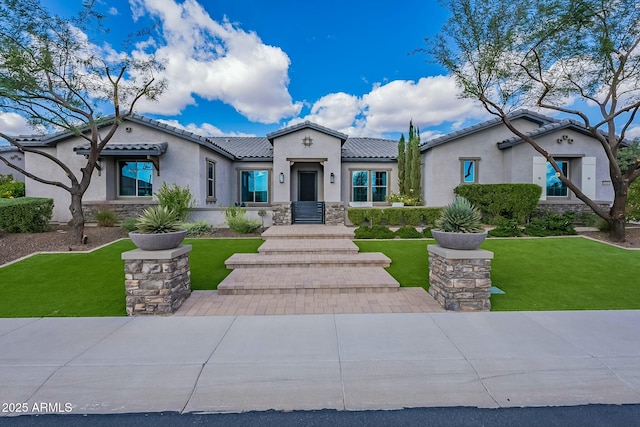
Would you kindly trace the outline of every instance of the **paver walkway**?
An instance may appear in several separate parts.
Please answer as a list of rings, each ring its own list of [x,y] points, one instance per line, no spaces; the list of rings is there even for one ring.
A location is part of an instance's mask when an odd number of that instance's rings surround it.
[[[343,226],[302,225],[270,227],[263,235],[265,241],[256,254],[235,254],[226,261],[227,267],[235,270],[218,286],[218,291],[194,291],[174,315],[179,316],[314,314],[403,313],[438,312],[445,310],[422,288],[400,288],[398,282],[383,269],[390,264],[390,260],[382,253],[359,253],[358,248],[352,241],[353,231]]]

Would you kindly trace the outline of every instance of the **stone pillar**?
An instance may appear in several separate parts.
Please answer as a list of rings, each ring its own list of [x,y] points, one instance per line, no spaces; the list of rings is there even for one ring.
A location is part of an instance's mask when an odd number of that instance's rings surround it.
[[[491,260],[493,256],[492,252],[480,249],[472,250],[461,250],[447,249],[437,245],[428,245],[429,263],[429,275],[430,285],[429,292],[446,310],[459,311],[489,311],[491,307],[490,300],[491,281],[490,276]]]
[[[345,206],[344,202],[325,202],[325,225],[345,225]]]
[[[141,315],[164,315],[174,313],[191,293],[190,280],[189,254],[192,249],[191,245],[184,245],[173,249],[153,251],[137,249],[122,253],[121,257],[125,262],[126,311],[128,316]]]
[[[272,208],[273,214],[272,219],[273,225],[291,225],[292,221],[291,212],[291,202],[278,202],[272,204]]]

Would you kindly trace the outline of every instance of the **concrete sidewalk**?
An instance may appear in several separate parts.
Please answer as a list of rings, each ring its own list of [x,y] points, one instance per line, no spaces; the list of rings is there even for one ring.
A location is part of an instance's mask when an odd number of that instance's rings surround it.
[[[640,403],[640,311],[577,311],[549,312],[438,313],[276,316],[0,319],[0,416],[39,412],[112,413],[176,411],[181,412],[237,412],[255,410],[303,410],[327,408],[353,410],[446,406],[492,407]]]

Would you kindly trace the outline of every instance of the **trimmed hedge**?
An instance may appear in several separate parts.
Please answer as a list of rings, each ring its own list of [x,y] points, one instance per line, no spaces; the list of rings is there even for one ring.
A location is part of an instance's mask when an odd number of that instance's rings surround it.
[[[432,225],[439,216],[442,208],[428,207],[403,207],[399,208],[349,208],[347,212],[347,216],[352,223],[357,226],[365,223],[376,226],[381,224],[394,225]]]
[[[489,224],[497,224],[500,219],[510,219],[515,220],[519,223],[525,223],[535,210],[538,204],[542,189],[541,187],[535,184],[466,184],[458,186],[454,189],[454,193],[460,196],[467,198],[470,202],[481,210],[483,214],[483,221]]]
[[[49,230],[49,221],[51,220],[53,207],[53,199],[47,198],[41,198],[23,197],[15,199],[0,199],[0,228],[10,233],[23,232],[23,233],[34,232],[43,232]]]

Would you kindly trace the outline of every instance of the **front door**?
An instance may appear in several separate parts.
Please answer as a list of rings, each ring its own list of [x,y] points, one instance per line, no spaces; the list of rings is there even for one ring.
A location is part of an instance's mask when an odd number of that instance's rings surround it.
[[[317,201],[317,171],[300,171],[298,174],[298,201]]]

